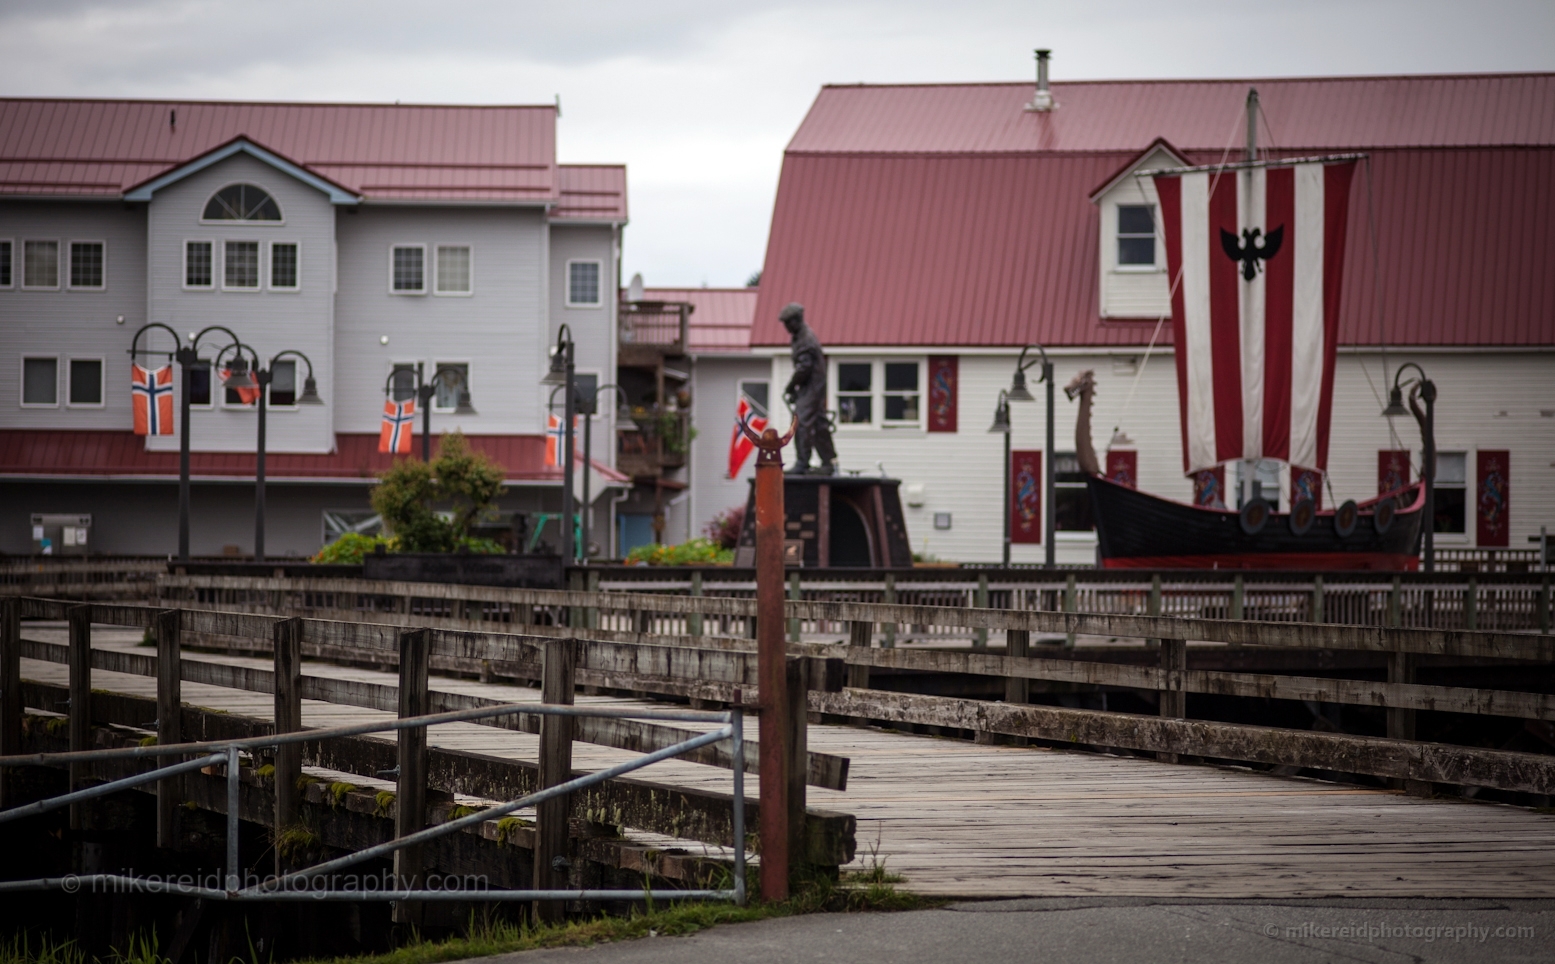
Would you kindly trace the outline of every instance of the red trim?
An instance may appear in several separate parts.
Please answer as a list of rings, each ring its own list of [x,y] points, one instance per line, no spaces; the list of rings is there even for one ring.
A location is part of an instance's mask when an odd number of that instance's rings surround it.
[[[1103,569],[1223,569],[1325,571],[1341,570],[1415,571],[1420,563],[1417,557],[1402,554],[1329,552],[1325,553],[1237,553],[1178,556],[1111,558],[1103,559]]]
[[[1208,280],[1210,299],[1210,330],[1217,459],[1222,462],[1243,457],[1245,447],[1240,326],[1240,264],[1228,258],[1223,248],[1220,232],[1226,230],[1240,239],[1237,180],[1236,176],[1221,176],[1213,180],[1208,205]],[[1189,342],[1177,343],[1191,350]]]
[[[1186,346],[1184,301],[1180,281],[1182,266],[1181,237],[1181,179],[1175,176],[1168,177],[1158,176],[1154,178],[1159,203],[1167,257],[1169,283],[1172,287],[1171,302],[1173,345]],[[1188,399],[1187,350],[1180,349],[1173,352],[1177,376],[1179,399]],[[1186,404],[1179,404],[1180,437],[1184,471],[1190,470]]]
[[[1292,397],[1294,268],[1296,239],[1294,168],[1269,168],[1266,173],[1266,215],[1263,227],[1265,235],[1283,226],[1282,250],[1265,263],[1265,341],[1262,452],[1264,458],[1289,461]]]

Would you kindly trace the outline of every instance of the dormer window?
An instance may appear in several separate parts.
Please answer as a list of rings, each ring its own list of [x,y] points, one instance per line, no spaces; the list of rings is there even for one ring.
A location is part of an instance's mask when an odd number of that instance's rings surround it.
[[[1154,205],[1118,204],[1117,209],[1117,264],[1120,269],[1156,268],[1156,234],[1154,222]]]
[[[281,213],[274,199],[264,190],[249,184],[235,184],[222,189],[210,198],[201,217],[206,221],[282,221]]]

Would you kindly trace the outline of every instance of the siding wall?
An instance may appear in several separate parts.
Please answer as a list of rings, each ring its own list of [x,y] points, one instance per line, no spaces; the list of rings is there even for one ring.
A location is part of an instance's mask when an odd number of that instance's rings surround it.
[[[0,427],[52,429],[128,429],[131,424],[129,362],[126,353],[135,330],[146,322],[146,210],[115,203],[61,203],[0,201],[0,239],[10,239],[14,247],[13,287],[0,290]],[[21,408],[21,357],[34,354],[59,356],[58,408]],[[61,248],[59,290],[22,290],[22,242],[26,240],[59,240]],[[66,404],[68,360],[72,357],[104,360],[104,407],[74,409]],[[68,245],[71,240],[105,241],[105,288],[101,290],[71,290],[68,286]]]
[[[924,484],[926,499],[922,508],[904,507],[913,550],[956,561],[998,560],[1002,536],[1002,438],[987,433],[1000,389],[1008,386],[1016,355],[1008,356],[960,356],[959,432],[933,434],[911,430],[839,431],[837,441],[841,470],[875,474],[880,460],[892,477]],[[1476,448],[1510,450],[1511,545],[1526,548],[1541,524],[1555,526],[1555,353],[1388,353],[1388,377],[1404,360],[1418,361],[1438,384],[1437,431],[1439,450],[1467,452],[1471,480]],[[1124,412],[1134,375],[1128,360],[1139,355],[1070,354],[1053,356],[1059,389],[1085,368],[1094,370],[1098,384],[1091,432],[1098,452],[1103,453],[1116,425],[1136,443],[1141,489],[1169,498],[1189,500],[1192,485],[1183,477],[1175,374],[1171,353],[1156,352],[1143,369],[1133,401]],[[1337,367],[1330,464],[1333,505],[1348,498],[1362,500],[1376,495],[1376,451],[1398,447],[1420,451],[1419,435],[1412,421],[1396,420],[1401,445],[1390,436],[1388,421],[1378,415],[1385,401],[1382,359],[1377,353],[1341,353]],[[1032,380],[1036,403],[1012,404],[1013,449],[1043,449],[1045,417],[1042,388]],[[1094,561],[1094,536],[1059,533],[1057,557],[1060,563],[1088,563]],[[1076,406],[1056,392],[1055,435],[1058,451],[1073,451]],[[696,504],[711,508],[721,497],[707,474],[696,477]],[[1040,545],[1015,545],[1011,557],[1018,562],[1041,562],[1045,553]],[[786,354],[772,359],[772,385],[783,386],[792,370]],[[1439,546],[1473,545],[1472,506],[1465,536],[1438,536]],[[952,512],[952,530],[936,531],[932,526],[934,512]],[[831,359],[882,356],[853,355],[833,350]],[[779,428],[786,427],[786,414],[778,415]]]
[[[549,231],[550,264],[549,277],[549,332],[547,346],[553,345],[562,323],[568,325],[576,344],[575,367],[578,372],[595,374],[599,386],[615,383],[617,347],[616,329],[618,255],[614,239],[615,229],[607,226],[553,224]],[[597,308],[567,307],[567,263],[574,259],[601,261],[600,295],[602,304]],[[612,391],[605,394],[594,422],[591,457],[594,461],[614,466],[614,431],[617,394]],[[559,391],[556,395],[556,409],[559,415],[563,401]],[[544,431],[543,421],[535,430]],[[546,388],[547,404],[551,392]],[[582,446],[581,431],[577,445]]]
[[[1134,177],[1130,173],[1097,199],[1100,220],[1101,312],[1104,318],[1159,318],[1170,313],[1169,290],[1164,239],[1157,224],[1156,269],[1152,271],[1118,270],[1117,227],[1117,205],[1147,204],[1158,209],[1158,200],[1152,179]],[[1144,170],[1178,166],[1179,161],[1163,150],[1157,149],[1131,169]]]
[[[692,384],[695,424],[699,434],[692,442],[688,465],[692,489],[690,498],[676,507],[670,518],[673,532],[687,531],[690,536],[699,536],[712,518],[732,507],[745,505],[754,471],[755,455],[750,456],[736,479],[726,479],[729,446],[739,399],[739,381],[770,378],[771,366],[765,359],[754,359],[744,355],[725,357],[702,355],[695,362]],[[780,385],[769,391],[769,397],[781,412],[779,420],[786,428],[787,411],[779,396]]]
[[[377,432],[380,423],[385,381],[394,363],[423,362],[430,377],[435,363],[468,363],[475,416],[431,415],[434,435],[458,429],[471,434],[535,433],[543,430],[544,395],[539,382],[545,371],[544,221],[538,208],[449,208],[365,205],[355,213],[342,212],[338,217],[340,272],[335,334],[338,350],[336,431]],[[431,259],[438,243],[471,245],[473,264],[472,296],[391,295],[390,249],[397,244],[426,244]]]

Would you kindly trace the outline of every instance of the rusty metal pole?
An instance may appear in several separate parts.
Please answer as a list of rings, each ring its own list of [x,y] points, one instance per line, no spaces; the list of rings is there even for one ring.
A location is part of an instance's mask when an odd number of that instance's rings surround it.
[[[757,617],[758,664],[760,708],[760,791],[759,830],[761,851],[760,882],[762,898],[771,901],[785,900],[789,894],[788,731],[784,597],[784,478],[781,449],[793,434],[793,428],[782,438],[770,426],[758,437],[743,423],[741,428],[759,446],[755,474]]]

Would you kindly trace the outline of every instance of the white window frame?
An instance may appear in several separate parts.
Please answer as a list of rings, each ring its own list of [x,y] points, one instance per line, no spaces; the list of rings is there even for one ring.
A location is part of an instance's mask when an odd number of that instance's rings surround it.
[[[202,225],[254,225],[270,227],[284,226],[286,222],[285,210],[272,190],[251,180],[235,180],[224,184],[211,191],[201,205],[201,215],[198,222]],[[204,214],[205,208],[216,195],[230,186],[247,185],[256,187],[264,191],[274,202],[282,217],[278,220],[271,221],[263,220],[247,220],[205,219]]]
[[[108,289],[108,245],[105,239],[74,238],[63,241],[65,269],[61,277],[62,283],[68,290],[102,292]],[[97,286],[75,285],[71,280],[74,264],[74,251],[72,247],[77,244],[96,244],[102,247],[102,284]]]
[[[276,364],[289,364],[293,366],[294,378],[294,400],[290,405],[277,404],[274,400],[271,391],[273,383],[267,383],[264,387],[267,411],[291,412],[298,410],[299,406],[296,400],[301,395],[305,378],[306,365],[300,360],[294,357],[282,358],[271,366],[272,375]],[[293,289],[279,289],[283,291],[289,291]]]
[[[449,358],[442,358],[433,362],[429,367],[434,375],[441,368],[445,366],[465,366],[466,380],[465,390],[469,390],[469,383],[473,382],[473,363],[470,359],[464,358],[455,359]],[[450,414],[456,411],[457,401],[454,406],[442,407],[438,405],[436,390],[429,401],[431,411],[435,414]]]
[[[19,246],[22,250],[20,261],[21,277],[17,280],[22,291],[60,291],[66,276],[60,271],[61,251],[61,240],[57,238],[40,238],[35,237],[20,239]],[[56,283],[50,286],[30,285],[26,284],[26,266],[25,247],[28,242],[52,242],[56,244]]]
[[[430,279],[430,273],[427,262],[427,251],[428,245],[424,243],[402,242],[390,243],[388,255],[389,259],[388,291],[391,296],[402,297],[424,297],[429,293],[430,287],[428,283]],[[400,249],[417,248],[421,251],[422,269],[422,287],[418,290],[396,290],[395,285],[395,252]]]
[[[1440,461],[1443,456],[1462,456],[1464,463],[1464,479],[1462,483],[1442,483],[1438,480],[1433,483],[1437,493],[1445,489],[1464,491],[1464,531],[1455,533],[1445,532],[1435,532],[1432,537],[1437,545],[1472,546],[1477,538],[1477,502],[1476,495],[1477,479],[1473,478],[1477,461],[1477,449],[1470,446],[1456,447],[1450,444],[1444,448],[1439,445],[1436,452],[1438,463],[1435,469],[1440,470]],[[1414,449],[1411,454],[1412,465],[1423,463],[1423,452]],[[1423,524],[1430,524],[1433,520],[1423,520]]]
[[[219,265],[217,254],[218,250],[215,240],[210,238],[185,238],[182,242],[182,263],[181,284],[184,291],[209,291],[216,290]],[[190,244],[199,244],[201,243],[210,245],[210,255],[211,283],[207,285],[192,285],[188,284],[189,261],[188,256]]]
[[[1160,273],[1164,271],[1164,238],[1160,223],[1159,204],[1143,200],[1132,200],[1126,201],[1112,200],[1106,205],[1110,215],[1110,234],[1111,270],[1117,273],[1130,274]],[[1145,207],[1151,209],[1154,229],[1154,262],[1148,265],[1138,264],[1122,264],[1120,258],[1120,243],[1123,236],[1119,230],[1120,207]]]
[[[267,266],[265,255],[266,245],[262,240],[248,238],[222,238],[222,250],[220,282],[220,289],[224,291],[254,293],[264,290],[264,282]],[[252,286],[231,286],[226,283],[227,245],[240,243],[251,243],[256,245],[256,283]],[[245,224],[250,222],[231,222]],[[213,281],[216,275],[213,269]]]
[[[24,352],[19,355],[18,406],[25,409],[57,409],[61,407],[61,393],[60,389],[61,375],[58,354]],[[26,361],[51,358],[55,367],[55,399],[53,403],[25,402],[26,380]]]
[[[19,285],[16,254],[18,247],[17,241],[12,237],[0,238],[0,244],[10,244],[10,249],[8,255],[9,260],[10,276],[9,282],[0,284],[0,290],[11,290]]]
[[[570,259],[565,262],[565,273],[563,281],[565,296],[565,307],[571,309],[598,309],[605,305],[605,297],[606,283],[603,259],[581,258]],[[571,269],[574,264],[593,264],[599,269],[598,284],[598,300],[591,302],[574,302],[571,280]]]
[[[474,293],[475,273],[475,267],[474,244],[466,242],[438,243],[433,246],[431,259],[434,278],[431,293],[438,297],[472,297]],[[441,280],[439,253],[443,248],[464,248],[469,254],[469,289],[464,291],[446,291],[440,290]]]
[[[70,356],[66,361],[63,372],[65,387],[63,398],[66,407],[74,409],[106,409],[107,399],[106,382],[107,364],[105,356]],[[78,403],[70,401],[73,384],[73,363],[79,361],[96,361],[99,365],[99,403]]]
[[[302,246],[299,240],[282,240],[271,240],[265,247],[268,255],[265,259],[265,286],[267,290],[286,293],[295,293],[301,291],[302,271]],[[292,245],[296,250],[296,284],[291,286],[277,286],[274,282],[274,267],[275,263],[274,250],[277,245]]]
[[[418,364],[423,364],[421,359],[401,359],[390,359],[386,364],[383,384],[390,386],[391,390],[387,398],[393,400],[391,377],[397,367],[408,366],[413,372]],[[416,398],[414,388],[411,398]],[[417,398],[418,410],[420,404]]]
[[[909,355],[901,356],[860,356],[836,355],[828,358],[828,407],[834,411],[840,411],[839,395],[840,381],[839,366],[843,364],[867,364],[871,366],[871,421],[864,423],[837,423],[837,431],[842,432],[883,431],[923,431],[926,426],[926,357]],[[916,364],[918,375],[918,419],[911,421],[885,419],[885,399],[887,395],[904,394],[900,392],[888,392],[885,386],[885,365],[890,364],[909,364]]]

